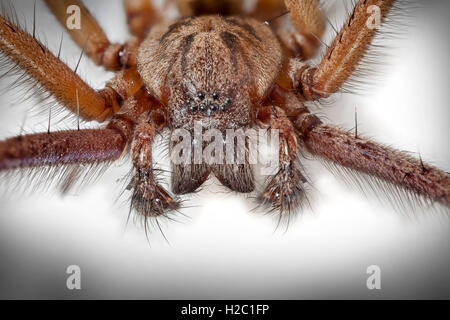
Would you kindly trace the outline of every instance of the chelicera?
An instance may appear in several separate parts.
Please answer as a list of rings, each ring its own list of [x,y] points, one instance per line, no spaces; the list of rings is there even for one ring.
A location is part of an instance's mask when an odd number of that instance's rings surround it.
[[[74,130],[23,135],[0,142],[0,170],[7,171],[28,168],[73,166],[115,161],[130,151],[135,173],[129,184],[132,208],[144,217],[158,217],[178,208],[178,196],[195,192],[211,175],[215,175],[222,184],[234,191],[248,193],[255,189],[252,167],[249,163],[237,164],[172,164],[171,193],[158,184],[152,162],[152,145],[158,133],[182,128],[192,133],[196,121],[206,121],[209,127],[221,131],[244,128],[267,128],[279,130],[279,168],[269,180],[258,197],[259,202],[280,213],[297,211],[304,201],[307,181],[300,165],[299,152],[304,151],[344,167],[376,177],[414,195],[450,206],[450,178],[448,174],[411,156],[325,123],[309,111],[305,103],[325,98],[339,91],[355,70],[368,49],[378,29],[367,26],[374,5],[382,22],[397,1],[391,0],[360,0],[316,67],[307,62],[316,54],[325,28],[325,20],[316,0],[258,1],[253,12],[244,12],[241,1],[227,0],[219,1],[205,0],[177,1],[181,17],[175,21],[168,21],[146,0],[128,0],[124,2],[132,38],[124,44],[111,43],[92,16],[79,0],[45,0],[48,6],[65,27],[67,6],[75,4],[79,7],[84,21],[80,30],[69,30],[72,37],[92,60],[117,74],[103,89],[95,91],[33,36],[25,32],[9,17],[0,17],[0,50],[60,104],[83,119],[108,123],[102,129]],[[295,31],[288,34],[266,19],[288,10]],[[68,175],[69,185],[74,175]]]

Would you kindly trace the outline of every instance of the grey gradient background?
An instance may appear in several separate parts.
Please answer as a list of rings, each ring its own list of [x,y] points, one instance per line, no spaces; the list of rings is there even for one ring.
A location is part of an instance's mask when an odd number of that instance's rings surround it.
[[[189,205],[196,206],[183,211],[189,218],[180,217],[181,223],[165,223],[163,227],[170,246],[157,231],[150,232],[150,247],[141,228],[131,223],[125,228],[128,206],[123,198],[117,199],[124,182],[117,182],[130,170],[130,163],[123,161],[108,170],[97,183],[62,198],[55,190],[26,193],[11,191],[17,180],[2,180],[0,187],[0,298],[139,298],[161,299],[200,298],[294,299],[305,298],[360,298],[364,299],[393,298],[450,298],[450,223],[448,217],[429,211],[408,219],[395,212],[390,205],[381,205],[375,200],[347,187],[317,162],[305,162],[315,187],[311,192],[313,207],[300,214],[285,233],[283,229],[275,231],[276,220],[259,212],[250,212],[254,205],[243,196],[227,193],[213,181],[202,192],[190,199]],[[359,130],[362,134],[404,150],[421,153],[423,159],[450,172],[449,125],[449,61],[450,1],[427,0],[421,3],[422,7],[403,36],[392,45],[389,65],[375,90],[363,95],[338,95],[334,104],[317,109],[331,122],[349,129],[353,127],[354,107],[358,106]],[[124,41],[128,36],[121,1],[85,1],[113,41]],[[36,104],[34,100],[18,103],[14,96],[22,93],[15,91],[1,94],[0,139],[19,134],[25,112]],[[53,51],[57,50],[62,29],[42,2],[37,0],[37,31]],[[79,72],[94,88],[101,88],[112,75],[83,58]],[[80,265],[82,274],[82,291],[66,290],[66,267],[73,264]],[[366,268],[370,265],[380,265],[382,273],[381,290],[366,289]],[[74,66],[81,50],[65,35],[62,56],[70,66]],[[25,132],[45,131],[47,127],[46,115],[34,116],[29,115],[25,123]],[[33,1],[14,1],[14,5],[31,29]],[[328,13],[332,21],[341,22],[344,16],[342,1],[333,0]],[[75,128],[73,121],[55,121],[52,128]],[[8,85],[5,80],[0,80],[2,88]],[[97,124],[82,124],[83,129]]]

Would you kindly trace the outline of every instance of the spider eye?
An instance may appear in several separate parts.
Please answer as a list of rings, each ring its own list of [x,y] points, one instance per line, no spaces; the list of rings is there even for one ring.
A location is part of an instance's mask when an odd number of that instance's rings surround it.
[[[212,104],[210,107],[210,111],[213,113],[215,113],[219,108],[217,104]]]
[[[198,97],[200,100],[204,100],[205,98],[205,94],[203,92],[199,92],[201,93],[198,93]]]
[[[231,99],[229,98],[227,98],[224,103],[224,105],[223,103],[220,107],[220,110],[223,112],[227,111],[229,106],[231,103]]]
[[[193,113],[198,111],[198,108],[194,100],[194,99],[190,98],[192,99],[189,99],[188,103],[188,107],[189,111]]]
[[[216,92],[214,92],[212,96],[214,100],[217,100],[219,98],[219,94]]]

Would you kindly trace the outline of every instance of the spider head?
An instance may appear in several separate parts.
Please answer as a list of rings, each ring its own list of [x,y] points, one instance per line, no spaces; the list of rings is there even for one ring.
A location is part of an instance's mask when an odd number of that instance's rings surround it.
[[[195,120],[207,120],[210,126],[222,129],[241,127],[250,125],[252,108],[263,98],[277,76],[281,67],[282,57],[280,45],[269,27],[255,20],[235,17],[202,16],[182,20],[170,25],[162,25],[152,29],[148,37],[142,44],[138,53],[138,69],[145,83],[151,92],[168,108],[172,127],[192,127]]]
[[[185,103],[185,107],[188,113],[193,114],[191,115],[200,113],[202,117],[212,117],[216,116],[220,112],[224,113],[228,111],[232,103],[232,99],[229,97],[223,97],[221,98],[219,92],[207,93],[206,94],[202,91],[199,91],[195,97],[190,97]]]
[[[236,128],[245,126],[249,124],[251,120],[251,109],[254,102],[252,100],[251,83],[242,79],[237,83],[231,78],[219,79],[213,80],[206,77],[200,77],[198,81],[193,81],[189,76],[197,76],[193,73],[188,73],[178,81],[176,76],[169,82],[168,107],[172,123],[176,127],[191,127],[195,121],[205,121],[209,126],[221,129]],[[220,77],[218,73],[214,77]],[[220,67],[216,66],[218,72]]]

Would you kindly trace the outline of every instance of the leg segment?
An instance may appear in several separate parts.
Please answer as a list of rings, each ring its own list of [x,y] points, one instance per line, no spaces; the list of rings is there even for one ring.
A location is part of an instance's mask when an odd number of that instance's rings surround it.
[[[91,88],[66,65],[52,54],[47,48],[31,36],[4,18],[0,16],[0,50],[30,76],[46,91],[50,93],[59,103],[75,113],[79,112],[82,119],[102,121],[109,117],[119,109],[121,102],[136,92],[143,85],[135,67],[120,73],[108,84],[107,88],[98,92]]]
[[[290,76],[292,80],[294,88],[299,89],[304,98],[308,100],[315,100],[329,95],[338,91],[346,80],[349,78],[366,52],[377,31],[378,27],[371,22],[378,20],[382,22],[396,0],[360,0],[356,5],[351,15],[347,20],[341,30],[327,50],[326,53],[318,67],[310,67],[302,62],[293,60],[291,64]]]
[[[134,38],[124,45],[110,43],[106,35],[95,19],[80,0],[45,0],[47,5],[60,22],[67,30],[75,42],[86,51],[87,55],[97,64],[102,65],[111,70],[119,70],[122,66],[133,65],[133,59],[128,60],[129,56],[134,56],[137,49],[138,43]],[[68,29],[67,24],[68,20],[73,12],[67,12],[68,8],[74,5],[80,9],[81,21],[80,28]]]
[[[251,16],[263,21],[269,22],[283,43],[290,51],[294,56],[300,56],[304,59],[308,59],[314,56],[319,46],[321,38],[325,29],[324,19],[319,8],[319,4],[317,0],[287,0],[283,1],[277,0],[258,0],[254,12],[251,13]],[[281,17],[284,14],[290,12],[290,17],[293,25]]]
[[[115,77],[108,81],[105,88],[101,91],[104,95],[107,94],[111,97],[111,99],[119,104],[135,94],[143,87],[143,81],[139,74],[136,66],[123,70],[117,73]]]
[[[28,168],[45,166],[64,165],[80,163],[85,164],[116,160],[120,157],[124,150],[127,143],[124,133],[120,131],[118,127],[111,126],[106,129],[78,130],[65,131],[50,133],[43,133],[21,136],[13,138],[0,142],[0,171],[22,168]]]
[[[301,137],[308,151],[313,154],[336,163],[345,167],[363,172],[380,178],[399,186],[407,189],[450,207],[450,175],[431,166],[427,165],[403,152],[375,143],[369,140],[357,137],[350,133],[331,126],[317,123],[316,125],[304,129]]]
[[[124,5],[125,9],[130,32],[137,37],[141,39],[145,37],[150,27],[154,24],[159,21],[160,18],[157,11],[154,7],[150,0],[124,0]]]
[[[403,152],[384,146],[331,126],[323,124],[316,116],[311,114],[299,99],[291,92],[275,87],[268,98],[274,104],[282,106],[284,111],[289,118],[302,144],[308,152],[342,166],[380,178],[397,186],[401,187],[450,207],[450,175],[438,169],[424,163]],[[260,112],[258,116],[266,122],[270,114]]]
[[[64,165],[80,163],[85,164],[116,160],[121,156],[132,135],[136,119],[144,112],[157,107],[159,103],[150,96],[145,89],[141,89],[138,93],[124,102],[123,107],[105,129],[73,130],[26,135],[8,139],[0,142],[0,171],[47,166]]]
[[[96,92],[91,88],[63,63],[38,41],[2,17],[0,17],[0,50],[32,77],[47,91],[51,92],[56,99],[62,104],[74,112],[77,112],[76,95],[75,87],[78,89],[80,108],[80,115],[86,119],[100,119],[104,118],[111,113],[111,109],[113,105],[112,101],[106,101],[102,94]]]
[[[262,125],[266,124],[272,129],[279,129],[279,170],[269,182],[261,196],[262,204],[267,204],[281,212],[289,212],[302,204],[305,196],[303,185],[307,181],[300,170],[300,166],[298,158],[298,144],[295,129],[291,121],[286,114],[281,108],[269,106],[260,109],[258,113],[258,119]]]
[[[157,133],[164,125],[162,124],[158,126],[156,117],[160,118],[163,115],[159,112],[150,112],[142,115],[136,128],[131,148],[132,154],[133,164],[136,171],[135,175],[130,184],[130,188],[133,188],[132,203],[132,207],[141,214],[146,217],[154,217],[162,215],[167,210],[174,210],[179,206],[175,199],[162,187],[157,182],[154,173],[152,161],[152,144]]]

